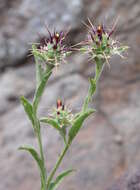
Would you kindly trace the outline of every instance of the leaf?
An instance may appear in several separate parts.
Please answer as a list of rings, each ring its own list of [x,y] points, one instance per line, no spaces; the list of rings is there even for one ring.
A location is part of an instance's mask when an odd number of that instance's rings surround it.
[[[92,109],[88,109],[87,111],[81,113],[79,117],[76,118],[70,130],[69,131],[69,135],[68,133],[69,137],[68,141],[70,144],[75,137],[79,131],[82,126],[82,125],[86,118],[94,112],[96,111]]]
[[[49,78],[52,72],[50,69],[47,73],[46,71],[45,73],[41,81],[41,82],[36,91],[33,103],[33,109],[36,114],[36,112],[37,108],[40,100],[45,88],[47,81]]]
[[[36,85],[37,89],[39,85],[40,84],[43,77],[43,73],[44,73],[43,69],[41,65],[38,61],[38,59],[35,55],[36,69]]]
[[[51,183],[49,187],[49,190],[55,190],[62,181],[64,178],[65,177],[69,175],[71,173],[75,171],[76,170],[71,170],[73,169],[69,170],[68,170],[62,173],[58,176],[57,177],[54,182]]]
[[[50,125],[59,131],[61,130],[61,128],[56,120],[54,119],[49,118],[45,117],[46,118],[42,118],[41,117],[40,122],[49,124]]]
[[[20,99],[26,113],[27,113],[28,117],[32,123],[33,127],[34,125],[34,119],[33,114],[33,110],[32,106],[27,99],[23,96],[22,95]]]
[[[108,40],[108,36],[104,34],[102,36],[102,45],[101,43],[102,46],[103,51],[107,46]]]
[[[57,121],[54,119],[49,118],[45,117],[46,118],[42,118],[41,117],[40,122],[49,124],[50,125],[54,128],[59,131],[60,134],[64,140],[65,144],[66,142],[66,137],[65,139],[66,134],[65,133],[65,129],[63,127],[61,128]]]
[[[121,53],[127,50],[128,49],[130,48],[127,46],[122,46],[116,49]]]
[[[37,58],[40,59],[42,61],[46,61],[43,54],[40,52],[38,50],[35,44],[33,44],[32,47],[32,53],[36,59]]]
[[[44,176],[44,168],[43,163],[40,157],[37,152],[33,147],[29,146],[22,146],[18,148],[20,149],[18,150],[24,150],[29,152],[35,160],[40,170],[41,176]]]

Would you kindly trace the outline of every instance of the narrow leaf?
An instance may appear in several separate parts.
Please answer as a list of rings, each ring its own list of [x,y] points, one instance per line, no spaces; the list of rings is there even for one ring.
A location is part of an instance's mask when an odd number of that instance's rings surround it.
[[[26,99],[23,95],[20,99],[26,113],[27,113],[28,117],[29,118],[33,125],[34,127],[34,121],[33,114],[33,110],[32,106],[27,99]]]
[[[64,128],[61,128],[57,121],[54,119],[49,118],[45,117],[46,118],[42,118],[41,117],[40,122],[49,124],[51,126],[57,130],[58,130],[58,131],[62,137],[65,143],[66,143],[65,130]]]
[[[122,46],[116,49],[121,53],[127,50],[128,49],[130,48],[127,46]]]
[[[62,181],[64,178],[65,177],[69,175],[70,174],[76,170],[68,170],[62,173],[58,176],[57,177],[54,182],[51,183],[49,189],[50,190],[55,190]]]
[[[43,73],[44,72],[42,67],[40,63],[39,63],[41,60],[39,55],[37,54],[39,54],[37,48],[35,44],[33,44],[32,47],[32,52],[34,56],[36,69],[36,87],[38,88],[39,85],[42,79]]]
[[[34,56],[35,57],[41,60],[41,61],[45,61],[45,59],[42,53],[38,51],[38,50],[35,44],[33,44],[32,47],[32,53]]]
[[[50,125],[59,131],[61,130],[61,129],[58,123],[55,119],[53,119],[45,117],[46,118],[42,118],[41,117],[40,122],[49,124]]]
[[[35,57],[36,62],[35,60],[36,64],[36,88],[38,88],[40,83],[41,83],[41,82],[43,78],[43,74],[44,72],[42,68],[41,63],[40,65],[37,57]]]
[[[51,70],[47,72],[45,72],[45,73],[41,81],[41,82],[36,91],[33,103],[33,110],[36,112],[39,102],[44,91],[47,81],[49,78],[52,72]]]
[[[44,173],[44,170],[43,163],[40,157],[37,152],[33,147],[29,146],[23,146],[19,147],[19,150],[24,150],[29,152],[35,160],[40,170],[40,172],[43,176]]]
[[[85,112],[81,113],[79,117],[76,118],[70,130],[69,131],[69,135],[68,133],[69,137],[69,138],[68,142],[71,143],[74,138],[77,134],[82,126],[83,123],[88,116],[94,112],[96,111],[92,109],[89,109]]]

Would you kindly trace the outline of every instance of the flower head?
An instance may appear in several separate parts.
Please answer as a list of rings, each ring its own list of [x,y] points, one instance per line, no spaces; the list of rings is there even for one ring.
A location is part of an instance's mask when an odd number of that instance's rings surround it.
[[[68,48],[63,44],[65,44],[65,40],[66,36],[67,33],[62,32],[64,31],[59,32],[55,31],[52,34],[47,27],[48,35],[50,36],[42,38],[38,46],[34,47],[32,52],[38,56],[41,60],[46,62],[48,64],[52,64],[50,65],[56,66],[60,64],[60,62],[64,61],[64,59],[70,52]]]
[[[57,120],[61,127],[68,127],[66,126],[71,125],[73,118],[73,116],[70,109],[69,110],[59,98],[57,101],[56,109],[55,107],[54,110],[51,116]]]
[[[96,26],[93,25],[89,19],[89,25],[87,25],[88,29],[88,38],[83,44],[82,42],[82,46],[81,50],[84,52],[89,54],[92,60],[97,58],[106,60],[108,63],[108,59],[111,58],[112,55],[117,54],[121,56],[122,56],[121,53],[125,51],[128,47],[124,46],[120,46],[120,43],[119,43],[111,37],[114,32],[116,24],[115,23],[111,30],[107,29],[103,24]]]

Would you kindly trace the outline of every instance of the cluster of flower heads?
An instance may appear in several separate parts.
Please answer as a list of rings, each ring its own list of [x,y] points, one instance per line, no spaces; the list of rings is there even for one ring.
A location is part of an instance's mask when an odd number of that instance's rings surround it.
[[[102,59],[108,63],[108,59],[112,57],[113,55],[117,54],[122,57],[122,52],[123,52],[129,47],[123,46],[121,46],[117,41],[112,38],[111,37],[114,31],[115,27],[116,24],[114,24],[111,30],[108,29],[102,24],[98,26],[94,26],[91,22],[89,19],[89,24],[87,25],[86,23],[86,25],[88,29],[88,37],[85,41],[80,43],[81,47],[78,49],[85,53],[88,53],[91,60],[95,60],[97,58]],[[65,46],[66,42],[65,43],[66,35],[68,33],[62,32],[64,31],[58,32],[54,31],[53,33],[50,32],[47,27],[48,34],[49,36],[43,38],[38,46],[33,46],[33,48],[32,53],[48,64],[55,66],[59,65],[62,62],[64,62],[66,56],[70,54],[72,49]]]
[[[124,46],[120,46],[120,43],[119,43],[115,40],[111,38],[112,34],[114,33],[115,25],[115,23],[111,30],[108,30],[103,24],[96,26],[93,25],[89,19],[89,25],[85,25],[88,27],[88,39],[80,44],[82,44],[82,46],[80,49],[82,52],[87,53],[90,55],[90,59],[94,60],[95,59],[97,58],[105,60],[108,64],[108,59],[112,57],[113,55],[117,54],[122,57],[122,55],[121,53],[125,51],[128,47]]]
[[[48,64],[55,65],[53,66],[57,66],[62,62],[63,62],[66,56],[70,53],[69,49],[64,45],[66,44],[65,42],[66,34],[68,34],[63,32],[63,31],[60,32],[54,31],[52,34],[47,28],[48,34],[50,36],[42,38],[38,46],[33,46],[33,48],[32,53],[36,55],[43,61],[44,61]]]
[[[121,53],[125,51],[128,47],[124,46],[122,46],[115,40],[111,38],[115,28],[115,24],[110,31],[103,24],[98,26],[94,26],[89,19],[89,24],[87,25],[86,23],[86,25],[88,29],[88,38],[84,42],[78,43],[82,46],[78,49],[81,51],[88,54],[90,58],[96,62],[97,58],[102,60],[104,62],[102,63],[107,62],[108,64],[108,59],[114,55],[115,54],[122,56],[122,54]],[[58,65],[62,62],[64,62],[65,57],[71,52],[72,48],[66,48],[65,43],[66,33],[62,32],[63,31],[59,32],[54,31],[52,34],[47,28],[48,33],[48,37],[43,38],[39,44],[38,46],[33,45],[32,53],[38,58],[42,61],[53,66],[53,67]],[[63,104],[61,100],[57,100],[57,106],[53,111],[52,115],[50,116],[54,119],[56,119],[59,124],[62,128],[64,128],[71,124],[74,116],[71,114],[71,110],[70,110]]]
[[[72,122],[73,118],[73,114],[72,114],[70,109],[64,105],[64,103],[59,99],[57,100],[57,104],[56,108],[53,109],[53,113],[51,115],[52,118],[55,118],[61,127],[65,127],[69,126]]]

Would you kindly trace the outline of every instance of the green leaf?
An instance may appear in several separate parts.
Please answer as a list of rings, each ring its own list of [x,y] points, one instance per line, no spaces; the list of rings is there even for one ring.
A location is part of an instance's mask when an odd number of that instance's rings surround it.
[[[121,53],[127,50],[128,49],[130,48],[127,46],[122,46],[116,49]]]
[[[41,82],[36,91],[33,103],[33,109],[36,114],[36,112],[37,108],[40,101],[41,97],[43,93],[47,82],[52,72],[50,69],[47,73],[46,71],[42,78]]]
[[[69,175],[70,174],[76,170],[68,170],[62,173],[58,176],[57,177],[54,182],[51,183],[49,187],[49,190],[55,190],[62,181],[64,178],[65,177]]]
[[[66,142],[66,137],[65,128],[63,127],[61,128],[59,124],[55,119],[45,117],[43,118],[42,119],[41,117],[40,122],[49,124],[50,125],[54,128],[59,131],[60,134],[64,140],[65,144]]]
[[[102,47],[103,51],[105,47],[106,49],[108,41],[108,36],[104,34],[102,36]]]
[[[40,63],[39,62],[38,58],[35,56],[36,68],[36,88],[38,88],[38,87],[41,82],[43,78],[43,74],[44,72],[42,67]]]
[[[34,125],[34,119],[33,114],[33,110],[32,106],[27,99],[26,99],[23,95],[20,99],[26,113],[27,113],[28,117],[32,123],[33,127]]]
[[[40,59],[42,61],[46,61],[45,57],[44,59],[44,54],[40,52],[37,48],[35,44],[33,44],[32,47],[32,54],[33,54],[35,58]]]
[[[43,163],[40,157],[37,152],[33,147],[29,146],[22,146],[18,148],[20,149],[18,150],[24,150],[29,152],[35,160],[40,170],[41,176],[44,176],[44,168]]]
[[[70,130],[69,131],[69,135],[68,133],[69,136],[68,143],[71,143],[72,141],[75,137],[79,131],[82,126],[82,125],[86,118],[94,112],[96,111],[92,109],[88,109],[87,111],[81,113],[79,117],[76,118]]]
[[[44,71],[40,63],[39,62],[43,60],[44,61],[46,61],[42,59],[44,58],[39,56],[41,55],[42,57],[42,54],[38,51],[36,46],[35,45],[34,43],[32,46],[32,52],[34,56],[36,67],[36,86],[38,87],[42,79]]]
[[[122,53],[128,49],[130,47],[126,46],[122,46],[120,47],[116,47],[112,49],[112,52],[111,50],[112,55],[117,54],[118,55],[122,58],[124,58],[124,57]]]
[[[49,124],[50,125],[59,131],[61,130],[61,128],[56,120],[54,119],[49,118],[45,117],[46,118],[42,118],[41,117],[40,122]]]
[[[85,53],[87,51],[87,47],[85,46],[86,47],[81,47],[80,50],[81,53]]]

